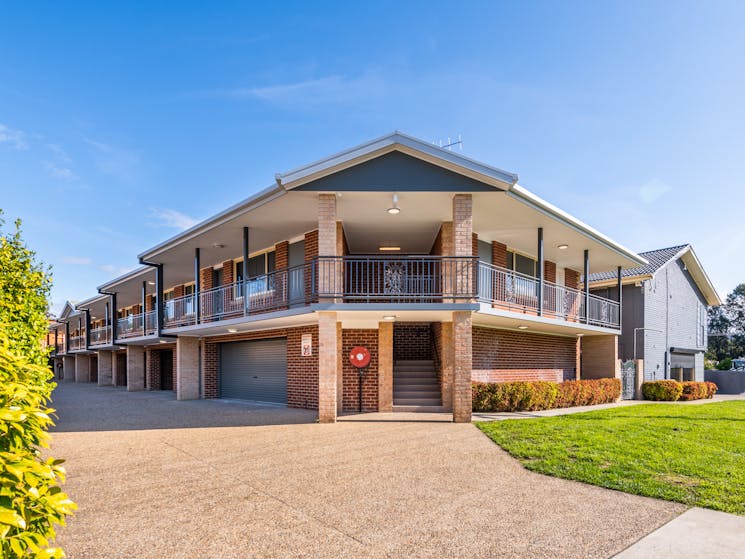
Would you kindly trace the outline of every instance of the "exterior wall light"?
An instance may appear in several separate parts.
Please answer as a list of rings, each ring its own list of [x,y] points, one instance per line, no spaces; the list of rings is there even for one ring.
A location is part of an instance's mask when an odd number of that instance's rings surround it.
[[[393,198],[393,206],[387,209],[387,212],[392,215],[396,215],[400,213],[402,211],[401,210],[398,206],[398,195],[394,193]]]

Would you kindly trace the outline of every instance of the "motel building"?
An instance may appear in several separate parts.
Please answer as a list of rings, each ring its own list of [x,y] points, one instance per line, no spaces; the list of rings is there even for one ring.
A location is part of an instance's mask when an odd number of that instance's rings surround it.
[[[272,186],[138,255],[141,267],[100,286],[95,296],[67,306],[49,329],[54,371],[63,380],[125,387],[129,390],[173,390],[176,399],[220,398],[272,403],[317,410],[320,422],[334,422],[339,414],[358,411],[361,400],[362,412],[450,411],[455,422],[471,421],[471,381],[549,380],[618,377],[618,337],[621,332],[621,301],[596,296],[580,283],[584,275],[612,272],[620,283],[622,270],[647,264],[643,258],[519,185],[516,175],[397,132],[276,176]],[[361,371],[349,360],[353,349],[369,361]]]

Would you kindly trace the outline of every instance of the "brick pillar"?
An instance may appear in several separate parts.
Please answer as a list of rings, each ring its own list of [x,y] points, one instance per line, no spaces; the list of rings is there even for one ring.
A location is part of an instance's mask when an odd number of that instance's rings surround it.
[[[347,357],[343,353],[343,337],[342,322],[337,321],[336,325],[337,361],[337,415],[340,415],[343,411],[343,396],[344,392],[343,381],[344,374],[343,373],[343,359]]]
[[[86,382],[90,382],[90,356],[86,354],[79,354],[75,356],[75,383]]]
[[[186,337],[178,336],[176,344],[176,385],[177,400],[183,400],[198,399],[200,395],[199,390],[199,339],[195,337]]]
[[[454,256],[453,235],[453,222],[443,222],[440,229],[441,243],[440,247],[442,256]],[[455,287],[453,274],[443,265],[442,280],[442,294],[451,294]],[[443,297],[443,303],[448,303],[454,300],[450,297]]]
[[[318,398],[319,422],[324,423],[335,423],[337,415],[337,398],[341,395],[336,393],[338,378],[341,374],[338,355],[340,350],[338,337],[337,316],[335,312],[318,312],[319,346],[318,350],[319,354],[319,391]]]
[[[471,422],[472,402],[471,376],[472,372],[472,324],[471,313],[467,311],[453,312],[453,422]]]
[[[468,257],[473,256],[472,194],[456,194],[453,198],[452,214],[453,218],[453,256]],[[476,269],[471,269],[469,275],[468,268],[461,266],[453,269],[451,274],[455,276],[455,292],[461,295],[472,291],[476,276]]]
[[[380,322],[378,330],[378,406],[379,412],[388,412],[392,411],[393,399],[393,322]]]
[[[580,273],[572,269],[566,268],[565,271],[565,286],[575,289],[579,289],[579,285]]]
[[[590,336],[586,335],[582,337],[581,347],[582,357],[582,365],[581,378],[586,379],[611,378],[620,378],[620,368],[618,358],[618,336],[614,335],[596,335]]]
[[[545,281],[550,281],[548,282],[556,283],[556,265],[553,261],[544,260],[544,277]]]
[[[97,382],[98,386],[111,386],[113,383],[112,359],[113,361],[115,353],[111,351],[98,351],[98,378]]]
[[[75,382],[75,356],[71,355],[70,356],[66,355],[67,356],[63,356],[63,380],[66,382]]]
[[[575,380],[581,380],[581,342],[582,336],[578,335],[576,339],[575,348]]]
[[[339,243],[338,227],[336,217],[336,196],[332,194],[318,194],[318,256],[341,256],[343,252],[343,243]],[[326,260],[320,259],[317,273],[320,293],[338,293],[343,291],[342,263],[334,260]],[[335,298],[333,302],[341,302],[341,298]],[[341,244],[342,250],[338,251]]]
[[[643,396],[641,386],[644,381],[644,359],[634,359],[635,367],[635,387],[634,398],[638,400],[644,400]]]
[[[145,389],[145,348],[141,346],[127,345],[127,391],[141,391]]]
[[[454,353],[453,322],[443,322],[441,325],[441,354],[440,358],[441,394],[443,405],[447,411],[453,411],[453,373]]]
[[[124,371],[119,371],[118,362],[117,355],[118,357],[118,352],[112,352],[111,356],[112,364],[112,382],[113,386],[119,386],[119,380],[120,376],[124,374]]]
[[[289,241],[283,241],[276,244],[275,247],[275,266],[277,270],[281,270],[289,266]]]

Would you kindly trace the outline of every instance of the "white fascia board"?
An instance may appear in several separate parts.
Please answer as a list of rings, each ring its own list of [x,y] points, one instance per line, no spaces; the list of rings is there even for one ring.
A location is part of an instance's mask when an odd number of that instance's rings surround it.
[[[516,183],[506,194],[532,207],[538,211],[563,223],[583,235],[593,239],[620,255],[633,261],[638,265],[647,265],[648,261],[636,253],[614,241],[600,232],[564,211],[544,200]]]
[[[392,151],[397,145],[407,148],[415,153],[420,153],[427,156],[430,160],[439,161],[470,171],[475,174],[499,183],[509,188],[517,182],[517,175],[485,164],[451,151],[399,132],[392,133],[287,172],[277,175],[276,180],[290,190],[311,179],[316,179],[337,168],[367,157],[378,152]]]
[[[153,247],[138,255],[138,259],[147,261],[174,246],[192,239],[231,220],[276,198],[286,193],[285,189],[276,183],[250,197],[209,218]]]
[[[721,306],[722,300],[717,291],[695,253],[691,245],[689,245],[679,253],[676,257],[682,259],[700,290],[704,296],[709,306]]]
[[[112,288],[125,282],[136,278],[148,272],[153,270],[153,268],[149,266],[142,266],[113,279],[108,282],[97,287],[97,291],[107,291]]]
[[[81,302],[77,304],[77,308],[85,310],[89,306],[98,302],[106,301],[109,298],[105,295],[99,294],[87,300]]]

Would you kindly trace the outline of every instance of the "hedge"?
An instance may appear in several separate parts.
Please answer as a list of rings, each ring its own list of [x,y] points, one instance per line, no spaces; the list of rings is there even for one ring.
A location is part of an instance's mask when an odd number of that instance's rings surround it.
[[[718,388],[716,384],[711,382],[698,382],[694,381],[678,382],[674,380],[659,380],[646,382],[642,383],[642,392],[645,399],[655,401],[687,401],[712,398],[717,391]]]
[[[621,383],[619,379],[605,379],[570,381],[559,383],[544,381],[519,381],[500,383],[484,383],[476,382],[472,384],[472,398],[473,410],[479,412],[498,412],[533,411],[557,408],[590,405],[614,402],[620,397]]]

